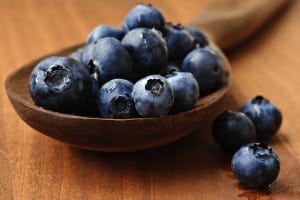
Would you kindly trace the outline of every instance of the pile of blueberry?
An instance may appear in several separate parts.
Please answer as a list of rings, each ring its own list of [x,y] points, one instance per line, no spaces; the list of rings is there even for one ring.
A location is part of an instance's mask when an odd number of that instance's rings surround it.
[[[231,167],[235,175],[242,184],[251,188],[266,188],[276,179],[279,174],[280,168],[280,164],[278,156],[269,146],[261,142],[265,142],[277,133],[282,123],[282,115],[279,109],[267,99],[259,95],[245,103],[240,109],[239,111],[226,111],[217,116],[213,122],[212,127],[212,133],[215,140],[223,150],[233,153],[233,156],[231,162]]]
[[[94,28],[88,36],[86,44],[68,56],[64,57],[55,56],[46,58],[40,61],[32,72],[29,85],[31,95],[36,105],[51,110],[64,113],[109,118],[161,117],[166,115],[185,111],[194,107],[197,100],[201,97],[217,90],[227,82],[227,76],[224,59],[220,51],[212,47],[203,33],[192,27],[186,27],[180,24],[175,25],[166,21],[161,12],[155,6],[143,4],[137,4],[125,17],[120,28],[113,27],[106,25],[100,25]]]

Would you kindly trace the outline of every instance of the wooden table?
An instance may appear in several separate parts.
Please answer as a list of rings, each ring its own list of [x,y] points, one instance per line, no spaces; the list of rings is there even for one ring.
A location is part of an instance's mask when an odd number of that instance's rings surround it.
[[[232,65],[234,76],[234,84],[225,98],[224,109],[235,110],[247,100],[259,94],[265,96],[281,109],[284,117],[282,126],[276,137],[267,142],[279,154],[281,161],[281,171],[278,178],[268,191],[251,190],[240,186],[230,170],[230,155],[221,151],[211,138],[211,132],[208,124],[194,133],[174,143],[154,149],[135,153],[99,153],[76,149],[49,138],[32,129],[19,118],[5,94],[4,83],[6,76],[22,65],[34,59],[62,48],[83,42],[92,28],[99,24],[107,24],[118,27],[127,12],[136,1],[72,0],[61,1],[57,0],[0,0],[0,80],[2,84],[0,92],[0,199],[109,199],[227,199],[300,199],[300,62],[300,27],[299,23],[300,13],[300,1],[296,1],[254,37],[238,48],[226,53]],[[154,0],[150,2],[162,10],[169,21],[187,24],[199,9],[210,1],[184,0],[171,1]]]

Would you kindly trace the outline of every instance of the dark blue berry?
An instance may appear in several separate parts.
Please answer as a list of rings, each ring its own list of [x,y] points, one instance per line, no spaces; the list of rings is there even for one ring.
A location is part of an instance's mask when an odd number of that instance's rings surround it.
[[[89,34],[87,38],[87,43],[91,43],[102,38],[108,37],[112,37],[117,39],[120,40],[122,39],[125,34],[124,30],[117,28],[105,25],[100,25],[96,27],[89,33]]]
[[[194,40],[194,45],[197,47],[204,47],[209,45],[208,39],[206,37],[202,32],[197,29],[193,27],[189,26],[190,27],[186,27],[186,29],[192,36]]]
[[[202,93],[203,94],[210,93],[218,89],[224,85],[228,81],[227,77],[228,75],[225,67],[225,63],[223,58],[220,52],[215,49],[211,47],[206,47],[204,48],[197,48],[191,51],[184,59],[181,68],[182,71],[187,72],[191,72],[197,80]]]
[[[110,37],[106,37],[101,39],[94,42],[91,48],[90,53],[88,53],[89,63],[89,68],[91,72],[99,82],[101,85],[108,81],[116,78],[120,78],[129,79],[131,75],[132,71],[132,60],[129,54],[125,48],[120,41],[114,38]]]
[[[152,74],[159,73],[164,66],[166,65],[168,57],[168,51],[166,43],[162,36],[160,32],[156,31],[155,29],[143,28],[137,28],[130,31],[126,34],[122,40],[122,43],[126,48],[130,54],[133,59],[134,63],[134,71],[139,74],[147,75]]]
[[[252,121],[255,127],[256,131],[256,137],[259,139],[266,139],[276,134],[280,127],[282,122],[282,115],[279,109],[273,104],[268,100],[262,96],[257,96],[251,100],[247,102],[241,107],[240,111],[246,114]]]
[[[149,5],[144,4],[140,3],[130,10],[124,20],[122,25],[124,30],[128,32],[129,31],[133,29],[142,27],[147,28],[154,28],[163,31],[165,27],[165,21],[164,17],[160,11],[155,7],[149,4]]]
[[[92,71],[89,68],[89,54],[91,53],[91,49],[92,49],[94,44],[85,44],[85,45],[77,49],[71,53],[68,57],[70,57],[78,61],[79,62],[90,71]]]
[[[131,94],[133,86],[133,85],[134,84],[127,80],[123,79],[112,79],[104,84],[100,89],[98,95],[98,108],[102,117],[107,118],[132,118],[137,116],[137,113],[135,109],[133,99],[131,98]]]
[[[180,24],[174,25],[168,23],[166,27],[166,31],[165,38],[167,44],[169,57],[169,60],[182,60],[186,55],[188,53],[194,48],[194,40],[192,36],[185,28],[185,27]]]
[[[91,80],[88,72],[86,68],[74,59],[67,57],[48,57],[48,58],[41,60],[32,71],[30,78],[29,86],[31,95],[36,105],[47,109],[59,112],[65,113],[69,113],[80,114],[84,111],[86,104],[87,99],[86,97],[90,96],[91,90]]]
[[[134,101],[137,112],[143,117],[159,117],[166,116],[170,110],[173,104],[174,100],[174,93],[167,79],[159,75],[150,75],[141,79],[135,83],[133,89],[132,93],[132,97]]]
[[[194,107],[199,97],[200,93],[198,84],[196,80],[192,74],[188,72],[171,72],[165,76],[169,82],[174,92],[174,102],[172,108],[172,112],[176,113],[180,112],[185,111]]]
[[[163,76],[164,76],[173,72],[177,72],[181,70],[180,69],[179,64],[172,62],[169,63],[163,67],[163,68],[160,72],[159,74]]]
[[[225,111],[217,116],[213,122],[212,127],[212,133],[215,140],[219,145],[223,149],[230,152],[233,152],[243,145],[249,143],[254,142],[255,138],[255,129],[253,124],[249,118],[244,114],[240,112],[229,111]]]
[[[278,157],[276,153],[269,147],[265,144],[259,143],[252,143],[241,147],[233,156],[231,163],[231,165],[233,172],[240,182],[242,184],[250,188],[260,189],[264,189],[268,187],[271,183],[275,181],[279,174],[280,170],[280,162]]]

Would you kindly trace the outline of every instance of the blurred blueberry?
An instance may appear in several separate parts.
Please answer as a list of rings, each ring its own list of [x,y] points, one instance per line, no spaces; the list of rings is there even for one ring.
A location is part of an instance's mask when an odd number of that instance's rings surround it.
[[[84,111],[86,104],[87,96],[90,96],[91,90],[91,80],[87,69],[82,66],[79,62],[74,59],[67,57],[49,57],[42,60],[36,65],[31,74],[30,78],[29,87],[32,98],[36,105],[47,109],[59,112],[66,113],[80,114]]]
[[[109,37],[111,37],[115,38],[119,40],[121,40],[125,34],[124,30],[117,28],[106,25],[100,25],[96,27],[89,33],[89,34],[87,38],[87,43],[91,43],[102,38]]]
[[[181,112],[193,108],[197,101],[199,97],[200,93],[198,83],[192,74],[188,72],[171,72],[165,76],[169,82],[174,92],[174,102],[172,108],[172,112],[175,113]]]
[[[204,48],[197,48],[191,51],[184,59],[181,68],[182,71],[187,72],[191,72],[197,80],[202,93],[203,94],[210,93],[218,89],[224,85],[228,79],[227,78],[228,75],[225,67],[225,63],[219,51],[210,47],[206,47]]]
[[[137,113],[134,106],[134,103],[131,96],[133,85],[134,84],[129,81],[124,79],[112,79],[104,84],[100,89],[98,95],[98,108],[102,117],[107,118],[128,118],[137,117]]]
[[[78,48],[70,54],[67,56],[70,57],[78,61],[79,62],[90,71],[89,66],[89,62],[88,57],[90,56],[88,56],[91,52],[91,50],[93,46],[93,44],[86,44]]]
[[[162,36],[160,32],[156,31],[155,29],[141,28],[137,28],[128,32],[121,41],[130,54],[133,59],[134,63],[134,71],[139,74],[147,75],[152,74],[159,73],[164,66],[166,65],[168,57],[168,51],[166,43]]]
[[[255,129],[253,124],[249,118],[244,114],[240,112],[229,111],[225,111],[217,116],[214,120],[212,126],[212,131],[213,137],[220,147],[225,150],[229,152],[233,152],[243,145],[250,143],[255,141]]]
[[[279,109],[273,104],[268,100],[262,96],[259,95],[245,103],[240,109],[240,111],[246,114],[252,121],[255,127],[256,131],[256,137],[259,139],[266,139],[276,134],[280,127],[282,122],[282,115]]]
[[[231,165],[233,172],[240,182],[242,184],[247,187],[257,189],[266,189],[271,183],[275,181],[279,174],[280,170],[280,162],[277,154],[269,147],[265,144],[259,143],[251,143],[241,147],[232,157]]]
[[[170,62],[166,65],[165,65],[159,73],[160,75],[164,76],[173,72],[175,72],[180,71],[179,64],[172,62]]]
[[[142,27],[145,28],[154,28],[159,30],[163,32],[165,25],[165,21],[164,17],[160,11],[155,7],[150,4],[146,5],[146,4],[139,3],[129,11],[122,24],[123,29],[128,32],[129,31],[133,29]]]
[[[150,75],[141,79],[135,83],[133,89],[132,93],[132,97],[134,101],[137,112],[143,117],[159,117],[166,116],[170,110],[173,104],[174,100],[174,93],[171,86],[166,78],[162,76],[158,75]]]
[[[192,36],[181,24],[173,25],[169,22],[166,27],[166,31],[165,38],[167,44],[168,50],[169,60],[182,60],[186,55],[188,53],[194,48],[194,40]]]
[[[194,27],[190,26],[188,27],[186,27],[186,29],[192,36],[193,37],[195,46],[202,47],[208,46],[209,44],[208,40],[204,34],[199,30]]]

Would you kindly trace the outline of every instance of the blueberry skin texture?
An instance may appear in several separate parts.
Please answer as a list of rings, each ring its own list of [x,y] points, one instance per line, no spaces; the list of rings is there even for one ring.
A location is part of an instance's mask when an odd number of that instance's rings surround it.
[[[102,38],[108,37],[112,37],[117,39],[120,40],[122,39],[125,34],[125,31],[122,29],[113,27],[106,25],[100,25],[96,27],[88,34],[87,41],[88,44],[93,42]]]
[[[167,24],[166,29],[165,39],[167,44],[169,57],[168,59],[171,60],[182,60],[186,55],[188,53],[194,48],[194,40],[192,36],[185,28],[185,27],[179,24],[175,25],[169,24]]]
[[[139,3],[129,11],[122,24],[122,28],[127,32],[133,29],[142,27],[147,28],[154,28],[159,30],[163,32],[165,27],[165,20],[163,14],[155,7],[149,4],[150,5]]]
[[[246,114],[252,121],[255,127],[256,131],[256,135],[257,139],[267,139],[276,134],[278,131],[282,123],[282,114],[278,108],[268,100],[262,96],[259,95],[245,103],[240,109],[240,111]]]
[[[160,32],[156,31],[155,29],[143,28],[137,28],[128,32],[121,41],[130,54],[133,59],[134,63],[134,71],[139,74],[148,75],[152,74],[159,73],[166,64],[168,59],[168,51],[166,43]]]
[[[91,90],[91,81],[88,70],[82,66],[79,62],[74,59],[67,57],[56,57],[52,56],[54,57],[49,57],[42,60],[36,65],[31,74],[29,82],[29,87],[31,96],[36,105],[47,109],[55,111],[64,113],[81,114],[85,110],[86,106],[87,97],[90,96]]]
[[[194,40],[194,45],[197,47],[204,47],[209,45],[208,39],[206,37],[203,33],[194,27],[190,26],[188,27],[186,27],[186,29],[192,36]]]
[[[217,116],[214,120],[212,126],[212,130],[213,138],[222,149],[229,152],[233,152],[243,145],[250,143],[255,141],[255,135],[256,135],[254,126],[250,119],[244,114],[240,112],[229,111],[225,111]]]
[[[165,76],[169,82],[174,92],[174,102],[172,108],[172,112],[175,113],[182,112],[190,109],[194,107],[200,95],[200,92],[197,80],[194,77],[191,73],[187,72],[171,72]]]
[[[137,117],[138,115],[135,109],[133,100],[131,96],[132,89],[133,87],[133,83],[127,80],[123,79],[112,79],[104,84],[100,89],[98,95],[98,108],[101,115],[101,117],[108,118],[130,118]]]
[[[191,72],[197,80],[202,93],[203,94],[207,94],[212,92],[218,89],[228,81],[228,74],[226,71],[225,64],[224,60],[219,51],[211,47],[206,47],[204,48],[197,48],[193,50],[185,57],[181,66],[181,71],[186,72]]]
[[[143,117],[159,117],[166,116],[170,110],[173,104],[174,100],[174,93],[172,88],[167,79],[160,75],[150,75],[141,79],[134,84],[132,92],[132,97],[134,101],[135,107],[138,113]]]
[[[108,81],[116,78],[120,78],[127,79],[131,76],[132,72],[132,60],[129,54],[125,48],[120,41],[114,38],[110,37],[106,37],[101,39],[94,42],[92,48],[88,54],[89,65],[89,69],[95,73],[96,78],[99,82],[100,85],[102,85]]]
[[[233,172],[237,178],[240,182],[242,184],[247,187],[257,189],[264,189],[268,187],[271,183],[275,181],[279,174],[280,170],[280,163],[278,155],[269,147],[265,144],[259,143],[251,143],[241,147],[232,157],[231,166]]]

